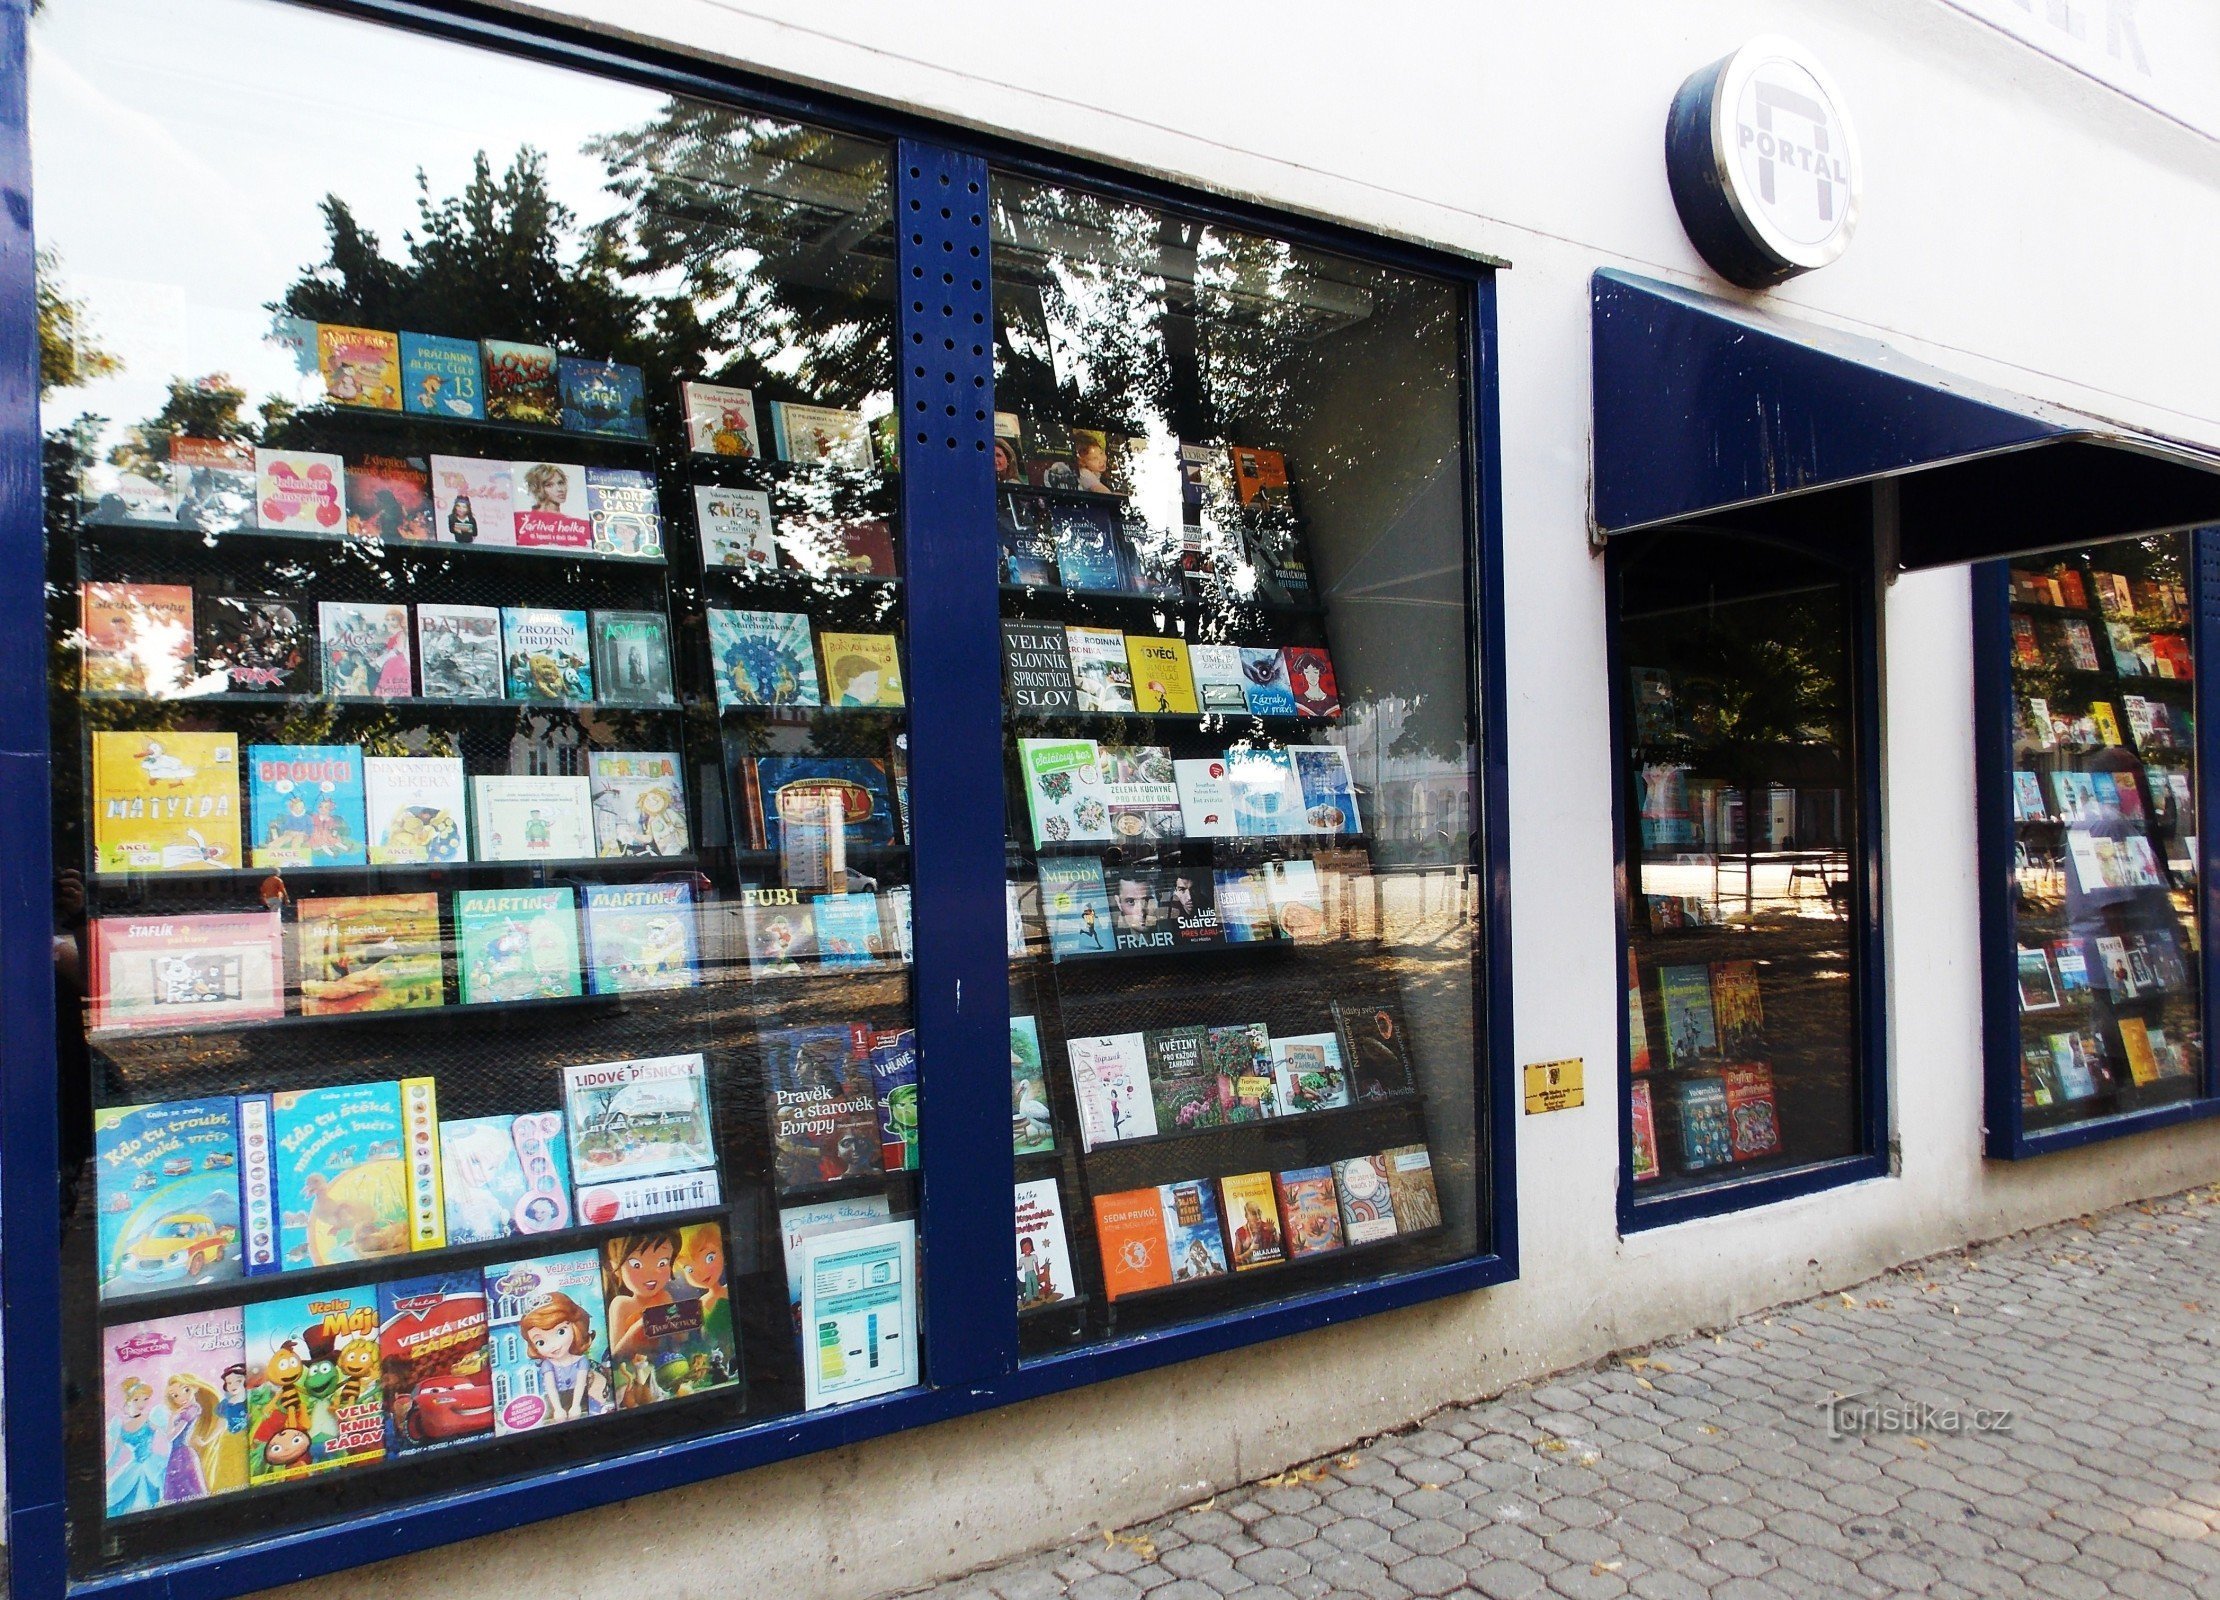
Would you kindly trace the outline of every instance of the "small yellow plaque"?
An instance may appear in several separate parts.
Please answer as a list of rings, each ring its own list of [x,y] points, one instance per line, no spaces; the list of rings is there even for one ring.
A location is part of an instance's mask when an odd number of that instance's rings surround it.
[[[1564,1060],[1526,1064],[1524,1069],[1525,1113],[1534,1114],[1558,1111],[1584,1105],[1584,1058],[1571,1058]]]

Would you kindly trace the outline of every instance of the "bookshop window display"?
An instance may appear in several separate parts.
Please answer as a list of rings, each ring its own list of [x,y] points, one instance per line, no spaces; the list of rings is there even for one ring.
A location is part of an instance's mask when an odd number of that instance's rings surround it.
[[[1839,1162],[1871,1152],[1859,980],[1864,969],[1860,681],[1855,665],[1864,569],[1721,532],[1674,530],[1626,536],[1611,547],[1627,896],[1625,1167],[1627,1217],[1658,1201]]]
[[[916,1385],[917,1044],[911,1027],[903,558],[887,436],[894,320],[887,146],[290,7],[103,2],[48,7],[34,89],[44,284],[64,314],[45,404],[62,1103],[67,1500],[72,1568],[88,1576]],[[316,119],[274,60],[344,62],[354,84],[408,85],[406,115]],[[117,226],[114,174],[160,168]]]
[[[1011,1121],[1016,1180],[1021,1351],[1040,1354],[1475,1255],[1488,1203],[1474,1090],[1479,961],[1465,366],[1470,331],[1461,287],[1067,187],[997,174],[992,189],[997,484],[1008,780]]]

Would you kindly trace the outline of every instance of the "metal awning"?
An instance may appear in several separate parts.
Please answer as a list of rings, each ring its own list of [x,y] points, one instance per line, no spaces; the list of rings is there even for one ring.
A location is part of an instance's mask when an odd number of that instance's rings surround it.
[[[1593,517],[1600,537],[1691,521],[1794,539],[1801,529],[1870,518],[1874,485],[1888,485],[1894,496],[1898,566],[1925,568],[2220,522],[2220,453],[1977,383],[1911,359],[1881,342],[1789,319],[1637,276],[1606,270],[1593,276]]]

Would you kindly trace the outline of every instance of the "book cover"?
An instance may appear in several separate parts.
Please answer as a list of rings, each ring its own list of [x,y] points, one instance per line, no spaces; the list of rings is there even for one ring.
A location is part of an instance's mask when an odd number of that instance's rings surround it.
[[[595,689],[588,614],[582,610],[506,607],[501,610],[505,689],[510,700],[549,702],[580,702],[593,700]]]
[[[1013,1015],[1010,1026],[1010,1055],[1013,1155],[1021,1156],[1045,1154],[1055,1150],[1054,1123],[1050,1104],[1037,1019],[1030,1015]]]
[[[438,895],[419,893],[298,899],[296,903],[296,967],[302,1015],[311,1016],[437,1007],[445,1001]]]
[[[1175,843],[1185,836],[1176,769],[1168,747],[1160,745],[1138,746],[1102,745],[1100,755],[1102,795],[1107,807],[1111,840],[1126,846]]]
[[[728,1279],[727,1247],[723,1226],[713,1221],[671,1228],[650,1225],[604,1242],[601,1253],[616,1407],[623,1410],[730,1386],[740,1380]]]
[[[2093,636],[2087,622],[2077,618],[2070,618],[2063,623],[2063,634],[2067,647],[2069,664],[2077,671],[2092,672],[2101,670],[2100,663]]]
[[[636,439],[648,438],[644,409],[643,375],[639,367],[609,360],[559,356],[557,377],[562,409],[562,426],[569,430]]]
[[[1042,909],[1050,941],[1053,960],[1111,953],[1115,948],[1111,909],[1101,861],[1093,856],[1043,856],[1038,865]]]
[[[664,551],[663,526],[657,482],[653,473],[643,470],[590,466],[585,469],[585,499],[593,549],[597,555],[660,560]],[[533,542],[520,536],[519,544]]]
[[[481,360],[486,391],[485,414],[490,421],[554,428],[563,426],[562,401],[557,354],[552,348],[537,344],[491,339],[481,341]]]
[[[1267,881],[1273,920],[1282,936],[1299,943],[1314,943],[1327,935],[1322,885],[1316,863],[1310,858],[1269,862]]]
[[[1764,1158],[1782,1153],[1782,1142],[1771,1068],[1762,1063],[1738,1063],[1727,1066],[1722,1074],[1732,1158],[1737,1161]]]
[[[427,1147],[436,1141],[436,1109],[431,1109],[430,1138],[419,1152],[412,1135],[432,1101],[430,1079],[416,1078],[272,1093],[270,1097],[274,1194],[278,1212],[279,1262],[285,1271],[391,1257],[444,1244],[444,1209],[438,1197],[436,1159]],[[429,1183],[411,1184],[411,1168],[420,1154],[430,1165]]]
[[[1161,870],[1158,895],[1161,918],[1169,928],[1175,947],[1188,948],[1224,942],[1225,933],[1215,900],[1215,887],[1210,867],[1176,861]]]
[[[824,631],[817,637],[824,667],[823,688],[825,705],[836,707],[902,707],[905,703],[897,638],[892,634]]]
[[[244,1364],[250,1386],[246,1394],[249,1482],[256,1487],[377,1461],[386,1454],[377,1290],[345,1287],[246,1306],[243,1313]]]
[[[1266,1171],[1225,1176],[1217,1181],[1223,1200],[1231,1266],[1238,1272],[1278,1264],[1287,1259],[1272,1174]]]
[[[383,543],[428,542],[434,538],[434,513],[429,472],[425,458],[372,455],[347,464],[344,475],[345,525],[349,537]]]
[[[2021,1011],[2028,1011],[2058,1008],[2060,1000],[2046,950],[2021,946],[2017,950],[2017,966]]]
[[[1763,1050],[1764,1014],[1757,970],[1754,963],[1743,959],[1712,963],[1711,974],[1714,1025],[1720,1053],[1730,1059],[1746,1058]]]
[[[822,703],[809,617],[802,613],[725,609],[712,606],[706,611],[720,707],[783,706],[815,707]]]
[[[231,1096],[95,1109],[93,1123],[101,1295],[106,1299],[237,1279],[243,1275],[236,1111]]]
[[[595,855],[606,858],[684,857],[692,852],[684,787],[676,752],[588,751],[588,784]]]
[[[1392,1237],[1398,1232],[1398,1223],[1384,1155],[1360,1155],[1332,1163],[1341,1206],[1344,1238],[1348,1245],[1364,1244]]]
[[[1056,1180],[1050,1177],[1015,1184],[1015,1213],[1018,1292],[1018,1310],[1025,1311],[1070,1300],[1077,1289],[1071,1267],[1063,1215]]]
[[[1286,660],[1277,648],[1240,647],[1240,657],[1247,710],[1253,715],[1294,717],[1300,713],[1288,676]]]
[[[1718,1077],[1706,1076],[1683,1081],[1677,1086],[1683,1165],[1691,1172],[1724,1165],[1733,1159],[1732,1127],[1723,1083]]]
[[[597,994],[616,994],[693,987],[699,980],[692,886],[684,881],[621,884],[596,883],[585,886],[585,926],[590,990]]]
[[[1260,866],[1215,870],[1215,897],[1225,940],[1230,943],[1270,942],[1280,937],[1271,915],[1269,890],[1264,870]]]
[[[281,1018],[282,928],[277,911],[179,916],[110,916],[91,919],[91,1025],[95,1030],[187,1028]]]
[[[920,1163],[919,1124],[919,1059],[915,1030],[908,1028],[872,1031],[860,1023],[852,1029],[858,1054],[868,1051],[868,1061],[876,1094],[881,1135],[883,1164],[888,1172],[918,1170]]]
[[[168,495],[180,525],[205,532],[224,533],[257,526],[257,483],[252,446],[233,440],[194,437],[178,434],[169,439]]]
[[[1155,523],[1129,504],[1112,512],[1126,592],[1150,598],[1176,600],[1185,597],[1185,530],[1179,525]]]
[[[1002,584],[1024,588],[1053,588],[1063,584],[1057,561],[1057,543],[1050,525],[1047,503],[1038,495],[1005,492],[999,496],[997,527]]]
[[[1110,841],[1113,837],[1108,799],[1103,779],[1101,747],[1094,740],[1019,738],[1018,745],[1035,845]]]
[[[399,340],[394,332],[320,322],[317,327],[318,362],[326,399],[335,405],[395,411],[402,410]]]
[[[1272,1179],[1284,1225],[1285,1243],[1290,1258],[1302,1258],[1341,1249],[1343,1240],[1338,1191],[1329,1166],[1322,1165],[1277,1172]]]
[[[1210,1026],[1206,1031],[1206,1053],[1219,1080],[1219,1100],[1224,1122],[1230,1124],[1263,1120],[1282,1114],[1272,1059],[1270,1034],[1263,1023]]]
[[[826,464],[863,472],[870,467],[869,449],[861,412],[793,402],[772,401],[770,407],[773,436],[778,459],[803,465]]]
[[[1312,835],[1358,835],[1363,829],[1346,752],[1340,745],[1295,745],[1287,749],[1296,783],[1304,826]]]
[[[827,967],[867,967],[880,954],[881,926],[877,896],[867,893],[818,894],[812,901],[812,916],[819,958]]]
[[[2015,664],[2023,666],[2041,666],[2041,653],[2037,642],[2033,619],[2023,615],[2014,615],[2011,620],[2012,645]]]
[[[1669,1064],[1676,1070],[1718,1059],[1720,1046],[1712,1002],[1709,968],[1703,965],[1660,966],[1658,974]]]
[[[1096,1234],[1101,1258],[1106,1298],[1110,1300],[1172,1284],[1163,1202],[1157,1187],[1152,1186],[1093,1197]]]
[[[586,777],[485,775],[469,778],[476,859],[483,861],[573,861],[595,857],[589,782]]]
[[[398,336],[403,408],[409,412],[448,418],[483,421],[485,396],[476,342],[404,331]]]
[[[820,580],[848,577],[899,577],[891,526],[884,517],[855,516],[843,517],[809,514],[783,519],[776,535],[787,564]]]
[[[1638,744],[1654,745],[1675,737],[1679,721],[1673,674],[1668,669],[1636,665],[1629,669],[1632,703]]]
[[[1650,1071],[1652,1062],[1636,952],[1630,947],[1627,952],[1626,1004],[1627,1008],[1629,1073],[1637,1075]]]
[[[514,486],[509,461],[435,455],[430,457],[433,490],[435,534],[441,540],[463,545],[516,546]]]
[[[2052,1074],[2063,1098],[2070,1101],[2088,1098],[2097,1094],[2101,1087],[2097,1067],[2099,1058],[2091,1047],[2091,1041],[2071,1033],[2055,1033],[2046,1037],[2052,1064]]]
[[[501,1436],[578,1421],[611,1412],[613,1405],[602,1272],[598,1251],[582,1249],[487,1266],[483,1271],[495,1434]]]
[[[1269,505],[1287,505],[1292,502],[1284,452],[1234,445],[1229,447],[1238,502],[1244,506],[1259,502]]]
[[[844,1025],[768,1030],[762,1037],[777,1182],[782,1194],[874,1175],[884,1170],[878,1098],[867,1057],[858,1057],[852,1032]]]
[[[438,1127],[447,1238],[451,1245],[492,1242],[509,1237],[553,1232],[571,1225],[571,1184],[564,1118],[560,1111],[550,1110],[515,1115],[508,1114],[445,1120]]]
[[[406,698],[414,692],[414,667],[408,607],[396,602],[319,602],[318,627],[322,645],[321,670],[324,694],[338,698]]]
[[[256,526],[263,531],[337,537],[344,532],[344,462],[338,454],[254,448],[256,480]]]
[[[300,605],[274,597],[242,596],[208,596],[200,609],[203,630],[201,658],[205,674],[219,693],[313,694],[317,687],[318,648],[314,626]]]
[[[1660,1172],[1655,1131],[1651,1084],[1647,1081],[1633,1083],[1629,1090],[1633,1176],[1636,1183],[1656,1178]]]
[[[1402,1097],[1415,1091],[1415,1083],[1408,1039],[1400,1004],[1385,995],[1334,999],[1330,1007],[1352,1098],[1361,1104]]]
[[[1190,666],[1201,710],[1205,712],[1221,711],[1244,712],[1249,708],[1239,647],[1222,644],[1192,644],[1189,649]]]
[[[488,1308],[482,1272],[474,1266],[378,1284],[378,1343],[389,1453],[398,1456],[469,1439],[491,1437],[494,1427]]]
[[[798,975],[818,956],[813,904],[804,891],[788,888],[742,888],[743,931],[752,979]]]
[[[799,754],[752,757],[751,821],[762,848],[784,853],[790,831],[806,826],[824,828],[830,816],[839,816],[846,850],[855,853],[897,843],[893,796],[886,762],[876,757]]]
[[[456,964],[461,1004],[474,1004],[571,997],[581,994],[581,973],[574,890],[568,887],[458,891],[455,897]]]
[[[2014,772],[2014,821],[2048,821],[2049,813],[2044,802],[2037,773],[2023,770]]]
[[[1179,638],[1127,635],[1125,641],[1137,709],[1145,714],[1195,715],[1200,711],[1185,642]]]
[[[1338,717],[1342,708],[1332,662],[1326,650],[1322,647],[1290,646],[1283,651],[1284,664],[1297,715],[1305,719],[1320,720]]]
[[[520,548],[571,550],[588,550],[595,547],[586,468],[577,463],[539,460],[519,460],[510,462],[515,543]],[[652,500],[652,478],[648,490]]]
[[[1440,1226],[1442,1219],[1429,1150],[1423,1143],[1391,1148],[1381,1154],[1386,1167],[1391,1200],[1400,1234],[1414,1233]]]
[[[1078,1110],[1083,1150],[1091,1151],[1108,1144],[1156,1136],[1159,1131],[1149,1083],[1145,1036],[1139,1031],[1116,1035],[1077,1037],[1066,1042]]]
[[[2123,1052],[2133,1082],[2140,1087],[2155,1082],[2161,1073],[2152,1044],[2151,1033],[2144,1019],[2133,1017],[2120,1017],[2116,1020]]]
[[[766,491],[697,484],[693,489],[697,530],[705,569],[725,569],[759,574],[774,571],[779,565],[771,502]]]
[[[1153,856],[1145,856],[1105,866],[1104,874],[1111,907],[1113,946],[1120,953],[1164,952],[1174,949],[1177,941],[1160,900],[1160,876]]]
[[[364,767],[361,747],[352,745],[249,745],[247,752],[253,866],[274,868],[367,864]]]
[[[1219,1075],[1206,1050],[1208,1030],[1201,1025],[1146,1030],[1143,1035],[1148,1083],[1156,1126],[1162,1134],[1184,1134],[1223,1125]]]
[[[602,703],[613,705],[675,705],[677,701],[672,676],[668,620],[661,612],[597,610],[590,613],[592,656],[591,683]]]
[[[1133,676],[1121,630],[1068,623],[1066,627],[1067,644],[1078,694],[1078,710],[1085,712],[1108,713],[1133,713],[1136,707],[1133,691]]]
[[[108,1517],[190,1502],[245,1488],[248,1483],[248,1408],[242,1311],[233,1306],[110,1326],[101,1332],[104,1508]]]
[[[1280,1114],[1286,1116],[1344,1108],[1351,1104],[1348,1078],[1336,1037],[1329,1032],[1294,1036],[1272,1036],[1271,1053]]]
[[[579,1225],[597,1225],[631,1213],[609,1208],[608,1197],[595,1192],[645,1180],[663,1180],[716,1168],[716,1157],[704,1058],[699,1051],[682,1054],[577,1065],[563,1068],[565,1112]]]
[[[1229,838],[1238,834],[1237,816],[1230,764],[1224,755],[1198,758],[1179,758],[1174,761],[1175,783],[1179,795],[1183,836],[1194,839]]]
[[[1293,765],[1285,749],[1253,746],[1233,749],[1227,755],[1228,779],[1233,795],[1236,833],[1245,837],[1274,837],[1306,833],[1300,792],[1295,779]]]
[[[754,399],[751,390],[692,381],[680,384],[691,453],[750,459],[760,456]]]
[[[86,582],[80,592],[81,686],[98,693],[172,699],[184,693],[194,682],[194,595],[189,585]]]
[[[1009,710],[1015,715],[1036,718],[1070,714],[1077,709],[1077,686],[1064,625],[1015,619],[1002,620],[1004,671]]]
[[[462,763],[459,757],[366,757],[362,763],[369,863],[374,864],[444,864],[467,859],[465,824],[465,787]]]
[[[1178,1180],[1160,1186],[1158,1192],[1164,1216],[1167,1256],[1173,1281],[1178,1283],[1225,1275],[1229,1269],[1224,1230],[1214,1184],[1208,1179]]]

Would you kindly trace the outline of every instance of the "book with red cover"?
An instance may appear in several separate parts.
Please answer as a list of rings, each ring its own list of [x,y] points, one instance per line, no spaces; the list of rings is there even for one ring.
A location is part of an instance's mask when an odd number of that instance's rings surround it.
[[[1762,1063],[1729,1064],[1723,1073],[1732,1158],[1738,1161],[1780,1155],[1782,1147],[1773,1082],[1769,1067]]]
[[[1283,652],[1287,674],[1298,716],[1305,719],[1327,719],[1340,715],[1342,706],[1332,662],[1325,648],[1309,646],[1288,646]]]

